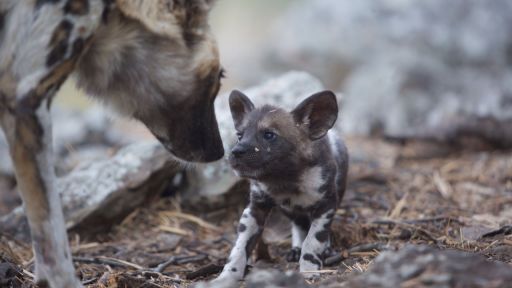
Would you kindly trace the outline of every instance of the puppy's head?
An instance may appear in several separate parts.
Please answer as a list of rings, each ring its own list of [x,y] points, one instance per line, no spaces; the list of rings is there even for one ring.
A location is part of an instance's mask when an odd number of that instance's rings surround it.
[[[236,90],[231,93],[229,101],[232,116],[239,140],[231,151],[230,160],[231,165],[240,176],[258,180],[286,178],[302,167],[302,163],[311,159],[312,155],[313,143],[325,136],[332,127],[337,119],[338,109],[336,98],[332,92],[328,91],[319,92],[311,96],[298,105],[293,111],[288,112],[280,108],[268,105],[256,109],[249,98],[242,93]]]

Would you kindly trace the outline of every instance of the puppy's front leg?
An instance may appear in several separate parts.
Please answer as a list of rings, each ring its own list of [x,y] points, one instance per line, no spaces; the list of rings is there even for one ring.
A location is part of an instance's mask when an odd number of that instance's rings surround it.
[[[81,287],[80,282],[75,278],[73,265],[66,232],[60,198],[55,187],[55,180],[52,149],[52,135],[48,99],[39,99],[34,95],[27,95],[26,98],[16,101],[15,107],[8,109],[1,118],[1,122],[7,137],[19,187],[30,228],[35,258],[36,282],[45,283],[54,288],[65,287]]]
[[[300,261],[300,272],[313,271],[321,269],[323,265],[322,260],[322,254],[329,248],[330,242],[330,228],[336,209],[335,204],[327,203],[325,209],[320,209],[325,211],[312,220],[311,226],[308,232],[308,234],[302,246],[302,251]]]
[[[254,248],[262,233],[265,221],[273,205],[270,199],[264,196],[255,196],[253,192],[251,195],[251,201],[248,207],[244,211],[241,217],[238,229],[238,235],[236,243],[229,256],[228,261],[224,267],[222,272],[217,279],[232,278],[230,279],[239,280],[243,279],[247,262]]]

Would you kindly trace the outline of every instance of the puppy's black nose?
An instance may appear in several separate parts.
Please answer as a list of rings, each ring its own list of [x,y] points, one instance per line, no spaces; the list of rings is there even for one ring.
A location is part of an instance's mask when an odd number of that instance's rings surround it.
[[[242,156],[248,152],[248,147],[244,145],[237,145],[232,149],[231,154],[232,152],[233,156],[238,158]]]

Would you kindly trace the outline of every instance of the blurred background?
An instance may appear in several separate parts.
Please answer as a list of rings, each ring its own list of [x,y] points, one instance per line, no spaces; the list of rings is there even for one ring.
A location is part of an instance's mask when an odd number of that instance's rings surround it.
[[[219,0],[212,13],[211,24],[219,44],[222,63],[227,72],[221,93],[258,84],[290,70],[304,70],[321,81],[325,87],[343,95],[342,122],[346,133],[368,134],[374,132],[397,138],[410,137],[430,137],[444,140],[453,138],[459,126],[472,133],[480,134],[497,144],[510,145],[511,141],[493,133],[481,133],[478,121],[483,120],[503,134],[503,123],[512,117],[512,39],[510,31],[512,22],[512,5],[510,1],[455,0],[448,2],[442,0],[422,1],[407,0],[353,1],[323,0],[308,1],[272,0],[252,1]],[[88,106],[90,102],[74,89],[73,81],[69,81],[60,92],[59,103],[74,107]]]

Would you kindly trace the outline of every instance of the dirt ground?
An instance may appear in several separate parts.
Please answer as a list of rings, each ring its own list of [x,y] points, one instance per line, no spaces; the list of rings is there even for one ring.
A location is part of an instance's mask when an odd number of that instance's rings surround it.
[[[512,151],[469,151],[432,144],[387,142],[379,139],[350,138],[348,142],[351,158],[348,190],[333,224],[333,256],[326,259],[327,265],[319,277],[309,283],[340,282],[366,270],[380,251],[399,248],[408,243],[426,244],[440,248],[452,248],[482,254],[491,260],[512,263],[512,227],[512,194]],[[187,287],[196,282],[212,279],[218,274],[236,236],[235,229],[243,204],[215,211],[187,210],[181,207],[179,197],[164,198],[135,211],[109,233],[82,238],[72,233],[70,238],[78,275],[86,287]],[[0,235],[0,273],[5,279],[0,281],[16,287],[32,287],[33,260],[29,243],[18,242],[8,235]],[[252,267],[275,267],[282,270],[297,269],[297,263],[286,263],[284,256],[290,245],[287,233],[269,233],[275,241],[269,244],[270,255],[265,255],[263,245],[257,256],[264,260],[252,261]]]

